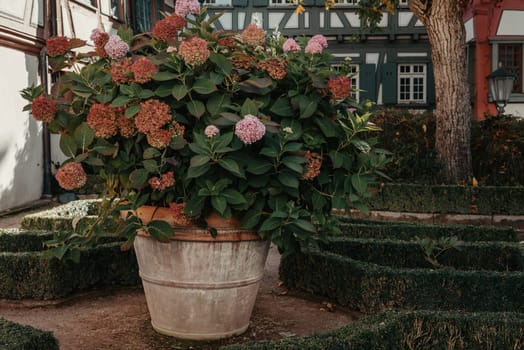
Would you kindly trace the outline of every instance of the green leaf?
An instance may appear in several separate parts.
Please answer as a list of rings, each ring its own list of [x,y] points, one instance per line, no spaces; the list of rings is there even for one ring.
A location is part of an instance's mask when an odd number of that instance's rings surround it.
[[[256,159],[251,158],[247,160],[247,166],[246,171],[256,175],[261,175],[266,173],[273,168],[273,164],[272,163],[268,161],[264,161]]]
[[[82,123],[76,128],[74,132],[74,136],[77,146],[83,151],[87,150],[88,147],[94,140],[95,135],[93,130],[86,124],[88,123]]]
[[[223,112],[219,114],[221,117],[215,120],[214,124],[218,126],[230,126],[235,125],[239,120],[240,122],[241,118],[239,115],[233,113]]]
[[[250,114],[256,116],[258,115],[258,107],[256,103],[252,100],[248,98],[244,101],[244,102],[241,108],[241,115],[243,116],[247,116],[245,115]]]
[[[273,104],[270,109],[271,112],[279,116],[286,117],[293,116],[294,112],[291,106],[289,99],[285,97],[279,97]]]
[[[294,176],[286,172],[283,172],[278,175],[278,180],[284,185],[293,188],[298,188],[299,186],[299,181],[296,176]]]
[[[223,190],[221,194],[227,201],[230,204],[235,205],[239,205],[247,203],[247,202],[243,195],[238,191],[234,189],[228,188],[224,190]]]
[[[144,167],[148,172],[153,173],[158,171],[158,164],[155,160],[151,159],[145,159],[142,163]]]
[[[129,178],[130,182],[133,187],[138,188],[143,186],[147,183],[149,176],[149,172],[145,169],[137,169],[130,173]]]
[[[301,96],[300,95],[299,100],[300,118],[308,118],[312,116],[317,110],[318,106],[318,104],[315,100],[310,98],[306,96]]]
[[[177,74],[170,72],[165,71],[161,71],[152,76],[152,79],[158,81],[166,81],[175,79],[179,76]]]
[[[204,206],[205,202],[205,197],[202,197],[196,196],[194,197],[189,199],[186,203],[186,205],[184,209],[184,213],[187,215],[191,216],[195,216],[200,214]]]
[[[208,163],[198,167],[190,167],[187,172],[187,178],[197,178],[205,174],[211,167],[212,166]]]
[[[200,118],[205,112],[206,111],[204,103],[198,100],[192,100],[187,103],[187,108],[189,113],[197,118]]]
[[[133,100],[132,98],[124,95],[120,95],[113,100],[111,104],[112,107],[121,107],[126,105]]]
[[[205,155],[196,155],[192,157],[190,161],[190,167],[196,167],[201,166],[208,163],[211,159],[209,156]]]
[[[93,150],[102,155],[107,156],[111,156],[115,155],[118,150],[118,144],[113,145],[104,139],[97,139],[97,141],[94,147],[93,146]]]
[[[337,150],[333,150],[329,152],[329,157],[330,157],[334,168],[336,169],[342,167],[344,160],[342,153],[335,151]]]
[[[209,79],[197,79],[194,84],[193,83],[192,90],[193,90],[200,94],[205,95],[210,94],[218,90],[217,87],[213,81]]]
[[[285,145],[283,149],[286,152],[296,152],[301,150],[303,146],[303,144],[298,142],[292,142],[285,144]]]
[[[212,197],[211,198],[211,203],[214,209],[220,214],[224,214],[225,211],[227,207],[227,202],[225,198],[221,196],[214,196]]]
[[[303,230],[311,233],[315,233],[316,231],[316,229],[314,225],[310,222],[305,220],[299,219],[294,221],[293,220],[293,224]]]
[[[236,161],[235,161],[231,159],[227,159],[221,158],[223,159],[219,159],[218,164],[223,168],[230,172],[236,176],[241,177],[243,177],[243,175],[240,171],[240,169]]]
[[[172,85],[168,84],[164,84],[157,87],[154,92],[156,96],[164,98],[162,97],[165,97],[170,96],[172,93]]]
[[[173,235],[173,227],[168,223],[164,221],[159,220],[155,220],[147,224],[147,230],[150,235],[157,240],[163,242],[168,242]]]
[[[366,190],[368,183],[365,177],[358,174],[353,174],[351,177],[351,182],[356,191],[363,194]]]
[[[160,156],[161,154],[161,153],[158,149],[151,147],[147,148],[146,148],[143,153],[143,158],[146,159],[152,159]]]
[[[148,99],[154,96],[155,96],[155,94],[152,90],[146,89],[145,89],[141,91],[140,92],[138,95],[139,98],[144,99]]]
[[[281,226],[282,224],[282,219],[273,217],[270,217],[264,221],[259,229],[259,231],[263,231],[261,232],[267,231],[271,231]]]
[[[221,94],[216,94],[211,97],[206,103],[206,107],[208,111],[211,116],[215,116],[217,115],[225,109],[224,105],[225,106],[230,104],[230,98],[227,94],[223,93],[219,93]]]
[[[126,118],[130,118],[137,114],[140,110],[140,105],[132,105],[126,109],[125,114]]]
[[[337,135],[336,129],[332,120],[328,118],[315,118],[315,121],[322,131],[325,136],[328,137],[336,137]]]
[[[175,99],[180,100],[184,98],[187,95],[188,91],[187,87],[183,85],[175,85],[172,89],[172,94]]]
[[[231,73],[232,69],[232,65],[228,59],[224,55],[215,53],[213,51],[210,56],[210,61],[216,64],[225,75],[229,75]]]
[[[92,166],[104,166],[104,163],[102,159],[96,157],[92,157],[90,156],[83,162]]]
[[[77,144],[75,140],[72,136],[64,134],[63,133],[60,137],[60,141],[59,143],[61,151],[68,157],[74,157],[76,154],[77,148]]]
[[[285,166],[294,171],[300,174],[302,174],[302,173],[304,169],[303,164],[305,164],[307,160],[303,157],[291,156],[287,156],[282,158],[282,162]]]

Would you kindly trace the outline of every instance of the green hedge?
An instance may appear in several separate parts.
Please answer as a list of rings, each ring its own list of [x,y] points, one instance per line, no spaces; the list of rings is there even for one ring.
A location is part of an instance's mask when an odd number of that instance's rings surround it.
[[[393,240],[379,240],[359,239],[344,237],[330,237],[321,243],[321,248],[326,251],[342,255],[354,259],[391,267],[402,268],[430,268],[434,267],[425,258],[423,251],[418,243]],[[518,243],[486,242],[461,242],[459,246],[445,251],[437,258],[438,262],[444,266],[462,270],[520,271],[524,271],[524,258],[521,247]]]
[[[47,231],[9,229],[0,229],[0,252],[19,252],[40,251],[44,249],[44,243],[52,239],[53,238],[53,234]]]
[[[73,201],[63,205],[58,206],[54,208],[33,214],[27,215],[21,220],[21,229],[32,230],[59,231],[67,231],[72,230],[72,222],[73,218],[97,215],[97,211],[100,200],[81,200]]]
[[[466,349],[521,349],[524,343],[524,314],[510,313],[462,313],[419,311],[405,312],[387,311],[355,321],[344,327],[331,332],[309,336],[304,338],[294,338],[241,345],[230,346],[224,349],[231,350],[346,350],[392,350],[415,349],[423,350]]]
[[[463,271],[450,269],[399,269],[356,260],[328,252],[314,252],[307,254],[299,253],[282,257],[280,267],[280,278],[290,288],[295,288],[331,298],[343,305],[369,313],[391,307],[397,307],[407,309],[453,310],[476,311],[513,311],[524,312],[524,272]]]
[[[15,299],[31,298],[36,299],[52,299],[64,297],[77,291],[101,287],[138,285],[140,282],[137,263],[133,251],[121,252],[119,243],[109,243],[82,251],[79,263],[53,258],[46,258],[42,252],[0,252],[0,298]]]
[[[513,242],[517,241],[515,231],[510,227],[499,227],[456,225],[434,225],[399,222],[376,221],[361,219],[356,219],[340,216],[338,218],[341,223],[339,225],[343,232],[344,236],[359,238],[388,239],[405,240],[411,241],[420,238],[428,237],[434,239],[455,236],[460,240],[465,241],[504,241]]]
[[[404,212],[438,213],[475,214],[490,215],[494,214],[509,215],[524,215],[524,187],[481,187],[442,185],[396,184],[387,183],[383,186],[376,196],[370,199],[369,203],[372,209],[377,210],[397,211]]]
[[[32,328],[32,327],[20,325],[1,318],[0,319],[0,349],[5,350],[59,350],[58,342],[51,332],[46,332]]]

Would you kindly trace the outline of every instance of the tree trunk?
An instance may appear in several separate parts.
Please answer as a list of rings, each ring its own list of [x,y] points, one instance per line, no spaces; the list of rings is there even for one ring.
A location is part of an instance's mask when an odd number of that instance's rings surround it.
[[[463,15],[467,0],[409,0],[409,7],[425,26],[432,50],[432,57],[435,80],[436,106],[435,116],[436,120],[436,148],[439,155],[439,159],[445,167],[444,174],[448,181],[452,183],[466,183],[471,179],[472,173],[470,143],[470,132],[471,110],[469,90],[467,80],[465,34],[465,28],[463,22]]]

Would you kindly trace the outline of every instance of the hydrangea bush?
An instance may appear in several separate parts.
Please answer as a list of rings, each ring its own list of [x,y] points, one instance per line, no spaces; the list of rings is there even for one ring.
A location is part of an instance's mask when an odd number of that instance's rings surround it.
[[[112,198],[110,209],[135,209],[146,204],[169,207],[184,222],[205,225],[201,219],[213,212],[225,218],[234,217],[240,219],[244,228],[257,230],[263,237],[269,237],[284,251],[311,244],[312,233],[331,228],[330,215],[332,208],[365,210],[364,202],[371,194],[381,168],[388,160],[387,152],[375,147],[376,139],[366,136],[378,130],[370,121],[371,113],[351,99],[348,61],[336,70],[331,67],[332,56],[326,52],[329,43],[321,34],[310,38],[284,38],[277,32],[269,34],[252,23],[238,34],[215,30],[212,24],[218,17],[211,17],[194,1],[176,1],[176,12],[158,22],[150,32],[134,35],[121,29],[115,36],[94,29],[91,38],[94,48],[93,52],[79,53],[74,49],[87,43],[81,40],[58,37],[47,40],[50,68],[62,72],[50,96],[40,87],[28,87],[22,94],[31,102],[27,107],[35,118],[48,123],[51,131],[60,134],[60,148],[70,158],[58,171],[56,177],[62,187],[72,190],[85,184],[85,172],[95,173],[107,181],[106,194]],[[171,226],[155,221],[144,227],[153,236],[162,240],[171,234]],[[137,217],[129,216],[121,225],[122,232],[131,239],[141,223]]]

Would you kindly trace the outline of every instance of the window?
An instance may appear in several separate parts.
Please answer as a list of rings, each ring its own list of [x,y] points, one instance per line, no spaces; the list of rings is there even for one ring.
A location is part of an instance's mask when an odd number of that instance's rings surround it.
[[[359,4],[360,0],[335,0],[335,3],[338,4],[344,5],[357,6]]]
[[[203,4],[209,6],[232,6],[232,1],[230,0],[204,0]]]
[[[355,64],[351,64],[350,67],[350,74],[349,74],[351,86],[351,98],[358,102],[359,100],[359,76],[358,72],[359,68],[359,65]],[[342,65],[340,64],[335,64],[331,65],[333,71],[338,71]]]
[[[270,3],[271,6],[290,6],[295,4],[294,0],[271,0]]]
[[[408,4],[408,0],[400,0],[399,3],[401,6],[407,6]]]
[[[523,64],[522,59],[522,55],[523,49],[522,44],[516,43],[510,44],[498,44],[498,60],[502,68],[506,70],[510,71],[515,74],[517,78],[513,88],[513,92],[518,93],[522,93],[522,66]]]
[[[100,12],[105,15],[106,15],[123,20],[125,17],[123,0],[76,0],[83,4],[91,6],[95,8],[100,7]]]
[[[426,103],[426,81],[427,77],[425,64],[398,64],[398,103],[402,104],[413,103]]]

